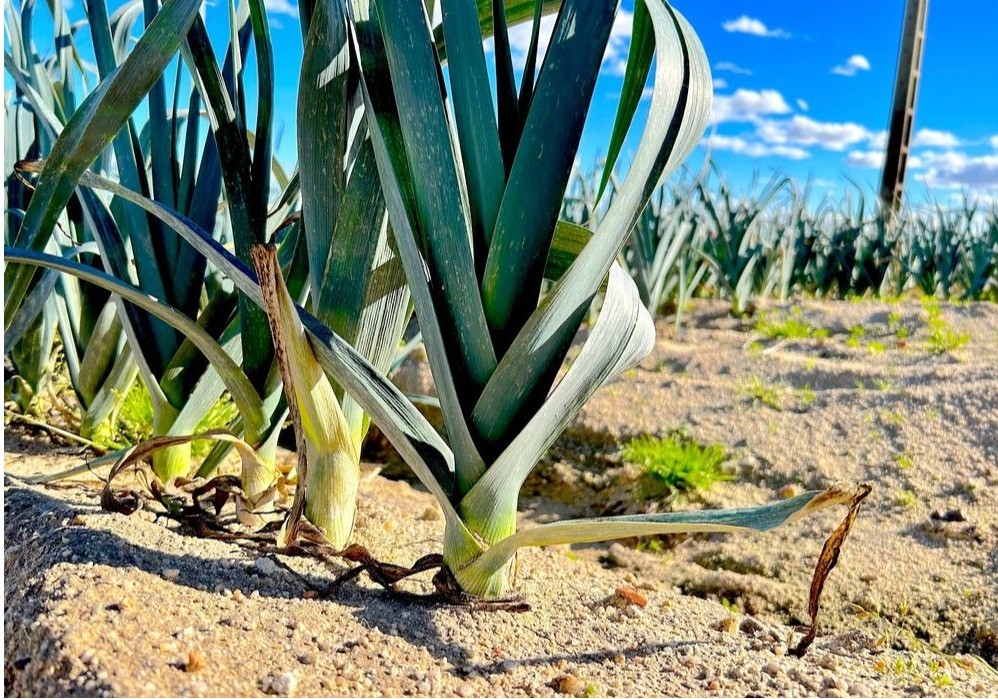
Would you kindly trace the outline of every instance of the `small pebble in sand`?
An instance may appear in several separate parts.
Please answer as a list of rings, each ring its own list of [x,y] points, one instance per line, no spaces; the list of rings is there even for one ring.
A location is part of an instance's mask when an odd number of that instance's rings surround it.
[[[719,679],[713,678],[708,681],[705,688],[709,691],[718,691],[721,687]]]
[[[823,681],[822,684],[824,688],[835,689],[845,692],[847,688],[847,684],[842,680],[834,676],[826,676]]]
[[[607,553],[606,558],[609,563],[618,567],[625,568],[632,567],[635,556],[635,552],[616,541],[610,547]]]
[[[848,692],[850,696],[867,697],[872,696],[872,689],[867,685],[859,683],[854,683],[848,687]]]
[[[269,557],[260,557],[254,563],[254,567],[257,572],[262,575],[274,575],[280,571],[280,566]]]
[[[306,652],[299,654],[298,661],[304,665],[314,665],[317,661],[317,657],[315,653],[310,652]]]
[[[782,669],[780,665],[776,662],[772,662],[765,665],[762,669],[765,673],[771,676],[776,677],[782,673]]]
[[[716,630],[727,633],[734,633],[738,627],[738,622],[736,618],[732,616],[724,617],[712,626]]]
[[[457,694],[461,697],[465,699],[475,696],[475,692],[473,687],[468,683],[462,683],[457,689]]]
[[[795,497],[801,494],[803,490],[800,485],[791,483],[792,484],[786,484],[780,487],[777,492],[780,498],[787,499]]]
[[[630,605],[634,605],[643,608],[647,605],[647,598],[635,588],[628,585],[618,587],[615,591],[614,602],[617,606],[625,607]]]
[[[438,521],[441,517],[439,510],[435,507],[430,506],[426,508],[420,518],[424,521]]]
[[[558,676],[552,681],[551,686],[557,693],[570,696],[581,696],[585,691],[585,684],[577,677],[569,673]]]
[[[284,696],[290,696],[294,694],[298,684],[298,679],[295,674],[286,672],[275,676],[271,675],[264,679],[262,683],[263,691],[269,694]]]
[[[172,582],[176,581],[180,575],[180,570],[176,568],[166,568],[162,570],[162,577],[166,580]]]
[[[194,673],[199,672],[207,666],[207,662],[203,654],[197,650],[193,650],[188,653],[187,660],[183,667],[184,671],[188,673]]]
[[[752,636],[756,636],[765,630],[764,624],[752,617],[745,617],[739,625],[740,630],[747,635]]]
[[[818,662],[819,666],[825,669],[832,670],[837,669],[838,662],[834,655],[826,654],[821,656]]]

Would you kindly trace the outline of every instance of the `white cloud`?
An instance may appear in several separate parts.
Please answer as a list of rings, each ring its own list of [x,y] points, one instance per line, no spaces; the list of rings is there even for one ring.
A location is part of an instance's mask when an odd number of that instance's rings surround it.
[[[725,79],[721,78],[713,78],[712,83],[714,91],[726,89],[728,87],[728,83]],[[996,141],[998,141],[998,137],[996,137]]]
[[[758,91],[743,89],[737,89],[733,95],[719,95],[714,98],[711,118],[711,122],[718,124],[728,122],[755,122],[760,116],[786,114],[792,111],[779,91],[773,90],[766,90]]]
[[[767,120],[760,122],[757,128],[757,134],[764,141],[771,144],[805,146],[815,146],[834,151],[841,151],[856,144],[868,142],[877,135],[861,125],[851,122],[838,123],[818,121],[804,115],[795,115],[789,120]]]
[[[949,151],[942,153],[927,154],[925,158],[926,171],[925,180],[930,187],[953,188],[965,188],[991,190],[998,190],[998,155],[970,156],[962,152]]]
[[[796,101],[797,107],[803,111],[809,111],[809,103],[799,97]]]
[[[872,132],[868,140],[868,145],[872,148],[882,149],[886,148],[888,132],[885,129],[880,131]]]
[[[913,147],[927,147],[954,148],[960,145],[960,141],[956,135],[950,132],[928,129],[919,129],[914,135],[912,142]]]
[[[881,150],[865,150],[863,151],[852,151],[847,154],[845,161],[846,165],[852,167],[878,169],[882,167],[884,162],[884,152]]]
[[[885,156],[885,152],[881,149],[873,149],[875,150],[853,151],[849,152],[846,157],[845,162],[846,166],[864,168],[879,169],[883,167]],[[913,169],[920,169],[925,167],[925,162],[923,158],[915,155],[910,155],[907,160],[907,167]]]
[[[989,139],[990,144],[992,148],[998,150],[998,135],[995,135]]]
[[[787,158],[795,160],[801,160],[810,157],[810,153],[802,148],[778,145],[770,145],[754,141],[750,141],[742,137],[734,136],[725,136],[715,134],[703,141],[703,146],[710,150],[727,151],[752,157],[767,157],[774,156]]]
[[[748,76],[754,73],[750,70],[742,67],[732,62],[719,62],[714,65],[714,71],[732,72],[733,74],[744,75]]]
[[[910,156],[907,162],[908,168],[925,171],[921,178],[931,187],[942,188],[968,188],[974,190],[998,190],[998,155],[987,155],[973,156],[959,151],[948,150],[944,151],[929,151]],[[883,166],[884,154],[882,150],[850,151],[845,160],[846,166],[878,169]]]
[[[722,26],[725,31],[733,33],[743,33],[761,37],[776,38],[788,38],[792,35],[781,29],[770,29],[761,20],[744,15],[737,19],[724,22]]]
[[[299,10],[297,5],[289,0],[265,0],[265,8],[270,14],[277,15],[284,15],[295,18],[299,18]]]
[[[509,40],[514,68],[521,71],[524,67],[531,37],[532,22],[524,22],[509,28]],[[538,36],[537,57],[537,67],[541,65],[551,40],[556,18],[556,15],[545,15],[541,20]],[[487,44],[487,48],[492,49],[494,45],[491,38]]]
[[[633,14],[621,8],[615,18],[604,57],[603,69],[615,75],[622,76],[624,75],[633,26]]]
[[[860,71],[870,71],[871,65],[866,57],[858,54],[854,54],[848,58],[844,64],[838,65],[831,69],[831,73],[842,76],[853,77]]]

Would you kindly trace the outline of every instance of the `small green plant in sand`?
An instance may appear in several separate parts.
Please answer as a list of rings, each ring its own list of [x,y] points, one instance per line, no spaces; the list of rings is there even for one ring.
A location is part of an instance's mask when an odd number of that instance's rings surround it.
[[[805,385],[796,389],[796,394],[799,402],[803,405],[809,405],[815,402],[816,398],[816,393],[809,385]]]
[[[882,674],[891,674],[898,678],[905,678],[917,682],[929,681],[936,687],[940,689],[953,685],[953,680],[947,668],[951,661],[944,657],[931,659],[923,663],[914,658],[908,658],[896,657],[893,662],[889,663],[879,659],[875,664],[875,669]]]
[[[755,324],[755,330],[768,339],[821,339],[829,337],[828,329],[814,327],[801,319],[802,311],[801,307],[796,307],[788,314],[776,318],[772,313],[763,313]]]
[[[644,537],[640,538],[635,548],[638,551],[665,556],[669,554],[669,549],[662,537]]]
[[[625,445],[623,452],[623,460],[642,466],[642,495],[650,497],[708,489],[718,481],[730,480],[730,476],[723,471],[722,466],[729,456],[721,445],[715,443],[704,445],[679,432],[662,438],[643,436],[634,438]]]
[[[907,508],[913,507],[918,501],[917,495],[913,491],[906,489],[900,489],[894,493],[894,504],[900,507]]]
[[[900,411],[892,410],[885,410],[880,411],[879,415],[881,423],[899,428],[904,422],[904,415]]]
[[[876,609],[869,609],[857,604],[851,605],[853,613],[857,619],[871,623],[879,632],[873,643],[876,648],[905,648],[917,652],[929,652],[933,656],[924,661],[914,655],[908,658],[896,657],[892,661],[880,658],[874,661],[873,668],[877,673],[903,678],[915,683],[930,682],[938,688],[949,687],[953,682],[949,667],[973,668],[976,661],[967,656],[956,656],[946,653],[936,646],[919,637],[911,628],[913,609],[907,600],[903,599],[894,610],[880,611]]]
[[[888,330],[899,340],[906,340],[910,334],[910,330],[904,325],[902,315],[897,312],[892,312],[888,314],[887,321]]]
[[[942,312],[938,302],[934,300],[925,300],[922,305],[928,314],[928,337],[926,343],[926,348],[935,353],[942,354],[956,350],[967,344],[970,340],[970,334],[956,331],[948,321],[942,316]]]
[[[854,325],[849,330],[849,334],[846,340],[846,345],[851,348],[857,349],[865,347],[871,354],[879,354],[886,350],[886,346],[881,340],[871,339],[864,345],[863,340],[867,335],[866,327],[860,325]]]
[[[872,386],[879,391],[892,391],[897,389],[897,385],[889,379],[883,378],[885,379],[874,379],[872,382]]]
[[[860,348],[862,339],[866,334],[866,329],[861,325],[855,325],[849,328],[849,334],[846,340],[846,345],[852,348]]]
[[[739,385],[738,389],[741,394],[754,402],[758,402],[766,406],[776,410],[783,410],[783,391],[778,387],[768,384],[758,376],[753,376],[748,380]]]
[[[899,452],[894,455],[894,461],[897,466],[903,470],[908,470],[914,466],[914,458],[907,452]]]

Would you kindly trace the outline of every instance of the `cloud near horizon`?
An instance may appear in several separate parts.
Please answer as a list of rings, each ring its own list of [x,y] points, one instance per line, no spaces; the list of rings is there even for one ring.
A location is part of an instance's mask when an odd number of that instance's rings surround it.
[[[295,18],[299,18],[299,10],[297,5],[289,0],[265,0],[265,7],[268,12],[275,15],[283,15]]]
[[[727,61],[719,62],[714,65],[714,71],[729,72],[735,74],[748,76],[753,75],[753,71],[742,67],[735,63]]]
[[[830,72],[833,74],[848,77],[854,77],[861,71],[871,71],[871,65],[869,61],[865,56],[858,54],[854,54],[847,59],[843,64],[834,66]]]
[[[722,24],[722,28],[727,32],[732,33],[742,33],[760,37],[771,38],[790,38],[791,34],[782,29],[775,28],[773,29],[768,28],[761,20],[744,15],[736,19],[727,21]]]

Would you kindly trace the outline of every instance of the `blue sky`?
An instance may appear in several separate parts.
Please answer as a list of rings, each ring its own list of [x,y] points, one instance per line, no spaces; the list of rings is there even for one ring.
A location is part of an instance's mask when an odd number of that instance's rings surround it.
[[[841,0],[831,3],[778,0],[673,0],[699,33],[713,67],[715,107],[709,134],[689,165],[698,169],[708,142],[723,173],[738,189],[746,186],[756,172],[765,180],[775,172],[812,180],[816,194],[841,191],[847,177],[866,185],[876,185],[892,90],[904,0]],[[994,41],[994,27],[998,25],[998,3],[994,0],[935,0],[930,6],[925,55],[916,124],[916,143],[908,180],[911,197],[949,200],[968,188],[990,198],[998,197],[998,48]],[[294,163],[294,108],[302,49],[295,0],[267,0],[277,52],[277,128],[282,138],[276,153],[287,167]],[[622,68],[629,42],[633,0],[622,1],[580,151],[582,166],[592,164],[604,152],[620,88]],[[226,2],[213,2],[207,8],[208,27],[219,48],[227,39]],[[522,59],[529,37],[529,27],[513,28],[514,58]],[[38,16],[35,33],[43,37],[51,25]],[[69,11],[74,19],[83,17],[78,1]],[[553,17],[544,22],[549,32]],[[36,15],[45,14],[41,3]]]

